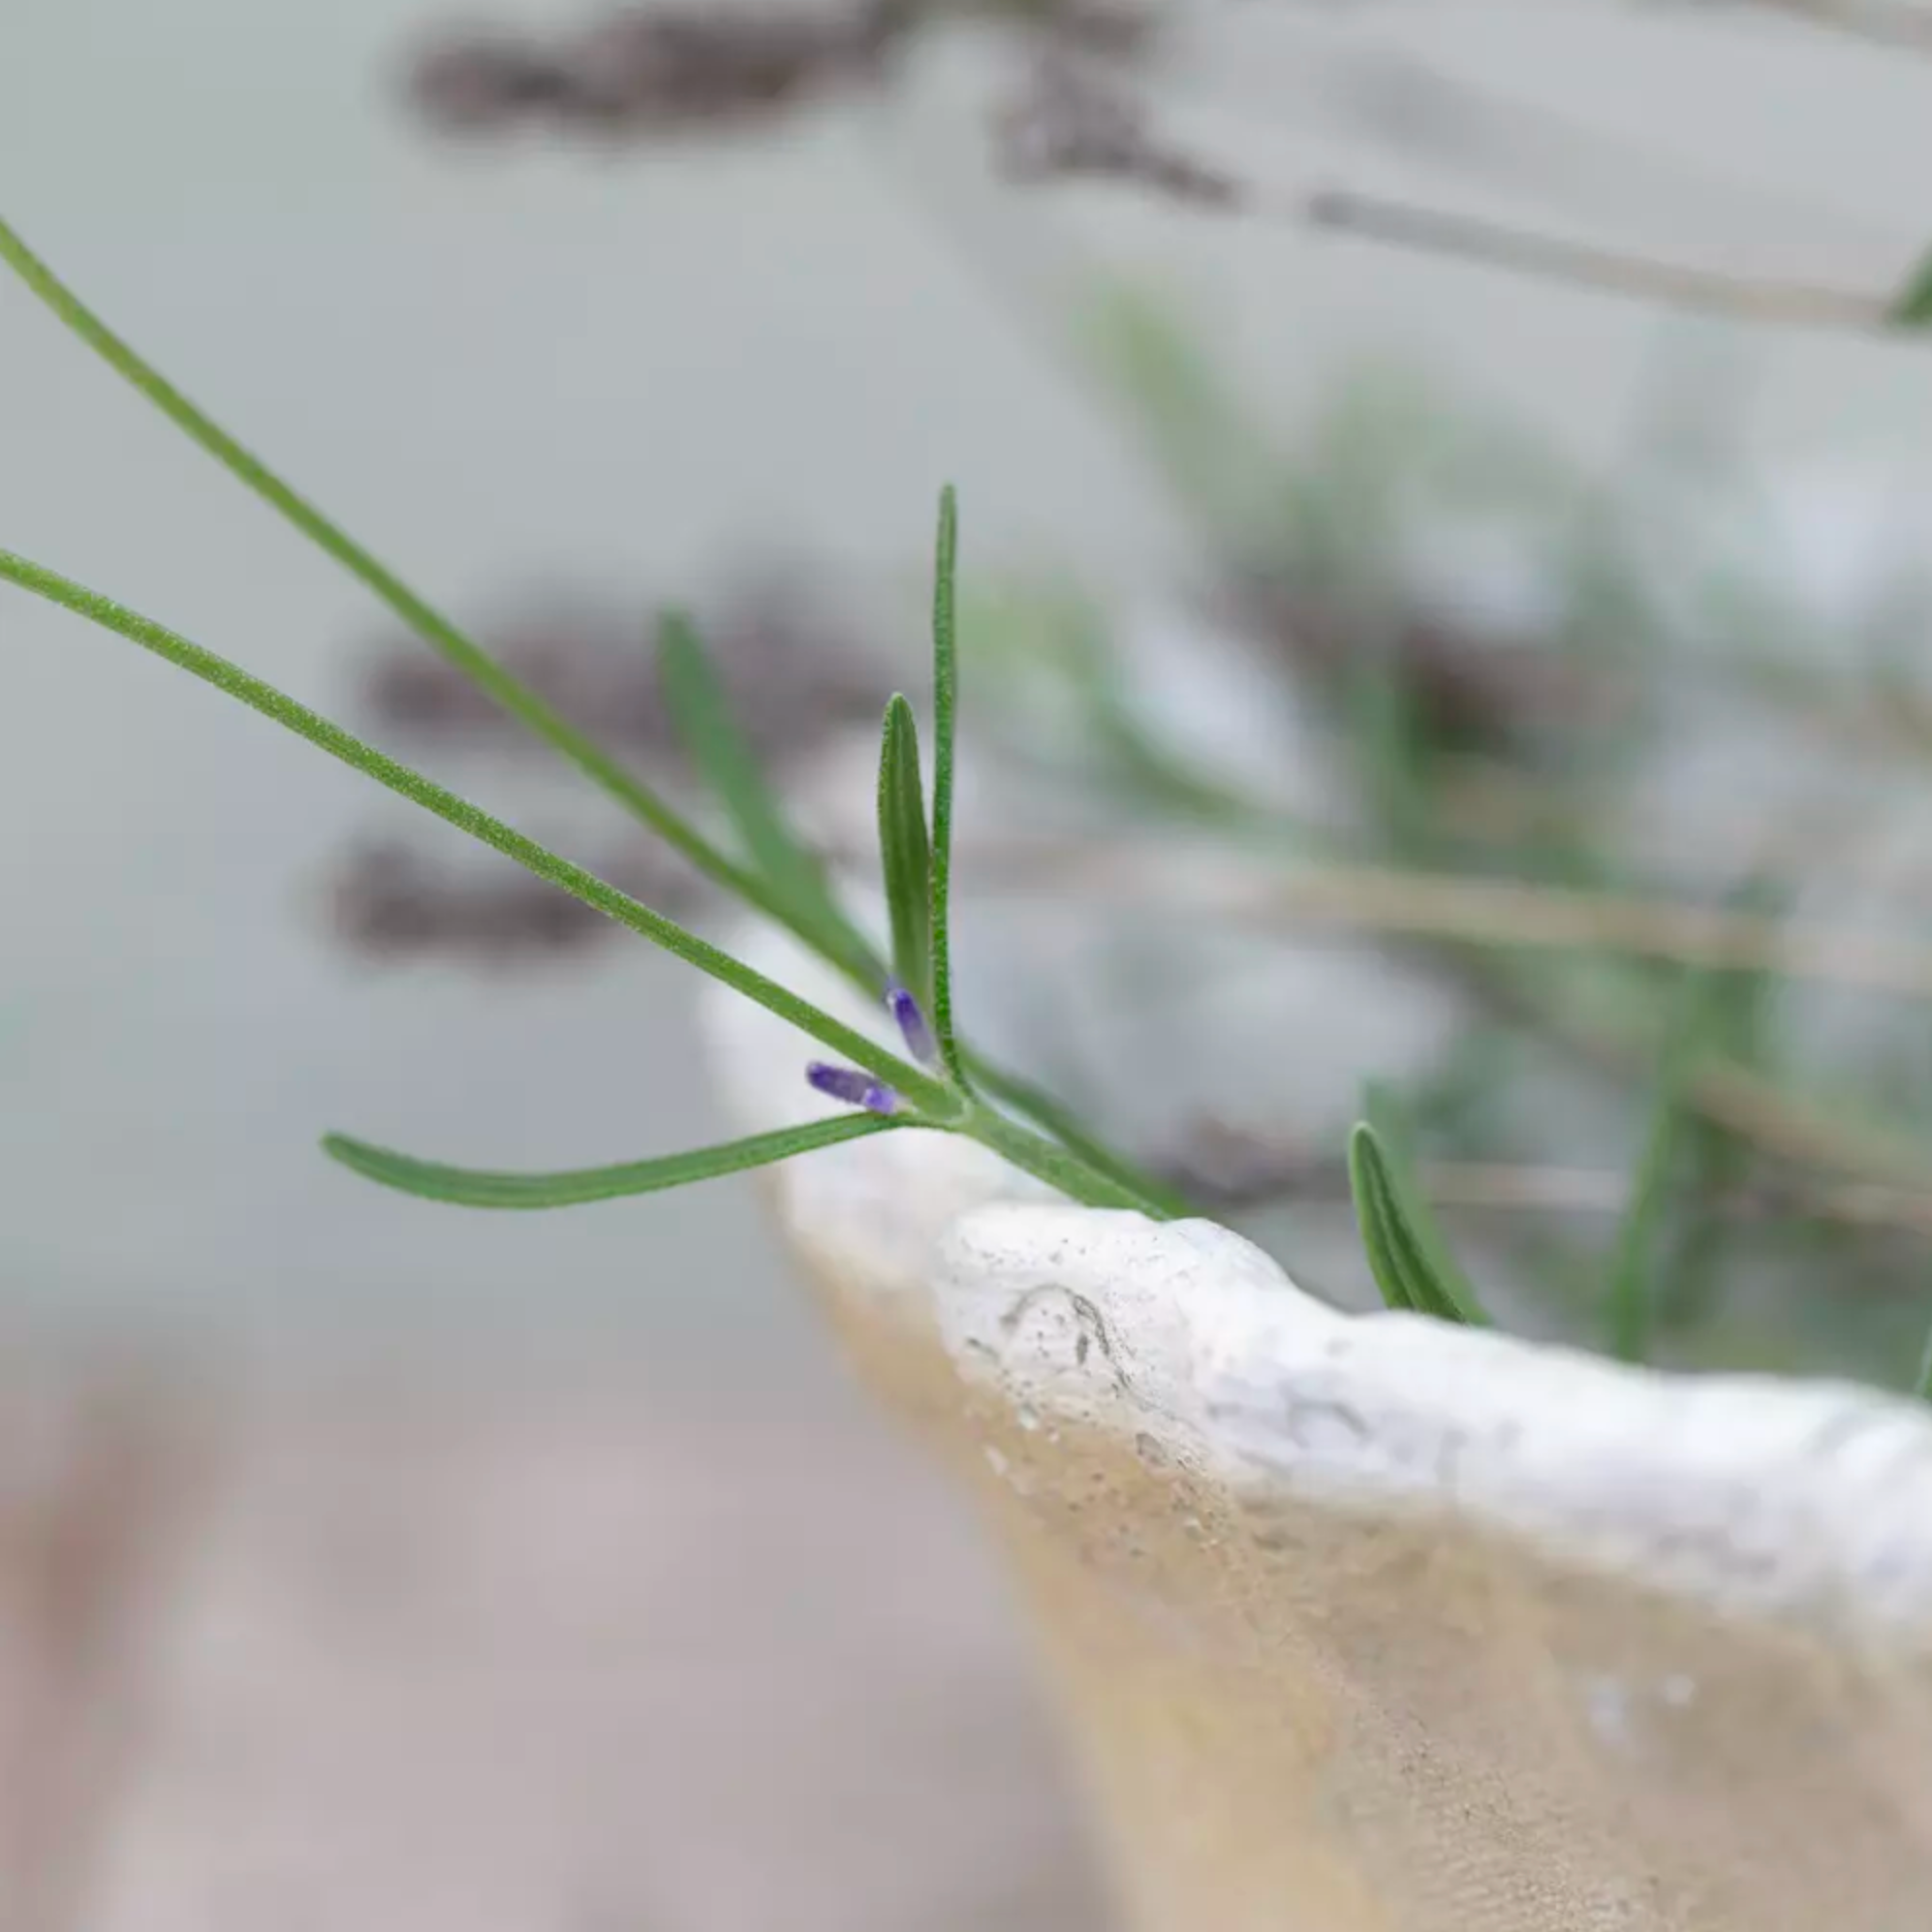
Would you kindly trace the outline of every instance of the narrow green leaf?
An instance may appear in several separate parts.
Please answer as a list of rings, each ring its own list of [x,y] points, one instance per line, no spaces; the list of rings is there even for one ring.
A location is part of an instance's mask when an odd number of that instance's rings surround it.
[[[837,903],[821,863],[795,831],[732,715],[729,696],[701,639],[683,613],[670,612],[661,621],[658,651],[662,686],[672,721],[699,770],[729,811],[756,870],[790,916],[788,922],[829,959],[877,990],[883,967]]]
[[[729,699],[715,666],[699,634],[683,612],[668,611],[661,617],[658,640],[659,675],[670,719],[701,775],[718,795],[742,837],[748,855],[769,881],[790,887],[795,901],[823,892],[823,876],[790,827],[732,713]]]
[[[1892,327],[1904,329],[1920,329],[1932,325],[1932,255],[1927,255],[1915,268],[1888,310],[1886,320]]]
[[[934,1032],[947,1072],[962,1088],[968,1082],[954,1031],[950,982],[950,878],[957,694],[956,604],[957,514],[955,489],[949,484],[942,490],[937,540],[933,625],[934,664],[935,755],[930,893]]]
[[[358,1174],[386,1186],[421,1198],[479,1208],[526,1210],[560,1207],[666,1190],[779,1162],[802,1153],[910,1124],[906,1119],[855,1112],[651,1160],[599,1168],[543,1173],[521,1173],[473,1169],[421,1160],[341,1135],[326,1135],[321,1145],[327,1154]]]
[[[795,931],[787,909],[764,883],[730,859],[662,795],[619,763],[216,423],[97,317],[9,227],[0,220],[0,261],[4,261],[67,327],[224,467],[372,592],[407,626],[511,715],[558,752],[683,857],[700,873]]]
[[[1913,1392],[1921,1400],[1932,1402],[1932,1333],[1928,1335]]]
[[[1412,1137],[1405,1111],[1387,1086],[1372,1081],[1364,1093],[1364,1111],[1384,1166],[1393,1184],[1393,1205],[1405,1238],[1434,1280],[1439,1299],[1444,1293],[1459,1312],[1459,1319],[1476,1324],[1487,1324],[1474,1290],[1455,1261],[1447,1239],[1443,1236],[1415,1171],[1411,1154]]]
[[[1351,1133],[1347,1148],[1350,1184],[1360,1234],[1373,1277],[1387,1306],[1397,1311],[1419,1312],[1408,1271],[1402,1262],[1391,1224],[1389,1183],[1373,1132],[1361,1122]]]
[[[1357,1127],[1352,1143],[1351,1183],[1358,1185],[1368,1212],[1360,1217],[1373,1271],[1390,1307],[1403,1307],[1449,1322],[1467,1324],[1473,1321],[1462,1299],[1438,1269],[1410,1219],[1418,1206],[1414,1195],[1406,1196],[1379,1137],[1365,1124]]]
[[[238,667],[141,615],[12,552],[0,549],[0,576],[92,620],[196,676],[470,835],[784,1018],[881,1079],[942,1121],[957,1117],[960,1099],[951,1088],[676,923],[373,747]]]
[[[1439,1232],[1407,1163],[1403,1131],[1390,1100],[1371,1089],[1367,1119],[1356,1125],[1349,1142],[1349,1170],[1358,1222],[1371,1268],[1387,1303],[1466,1325],[1489,1325],[1488,1317]]]
[[[895,694],[887,707],[883,729],[877,802],[880,846],[885,891],[891,923],[894,977],[930,1013],[933,1004],[931,858],[915,715],[905,696]]]
[[[1627,1204],[1613,1248],[1606,1300],[1610,1350],[1619,1359],[1638,1363],[1648,1357],[1657,1305],[1648,1278],[1667,1200],[1665,1182],[1686,1134],[1688,1086],[1723,1007],[1708,977],[1695,975],[1686,988],[1681,1010],[1665,1046],[1654,1084],[1648,1124]]]

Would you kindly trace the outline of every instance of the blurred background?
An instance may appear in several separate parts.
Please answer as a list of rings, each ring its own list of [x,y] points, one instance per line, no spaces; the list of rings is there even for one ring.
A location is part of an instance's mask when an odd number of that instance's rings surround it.
[[[922,690],[931,504],[950,478],[964,505],[974,908],[965,970],[1003,1046],[1326,1293],[1364,1294],[1336,1155],[1365,1074],[1402,1086],[1450,1231],[1516,1326],[1606,1347],[1600,1288],[1620,1249],[1657,1284],[1639,1340],[1659,1359],[1912,1381],[1929,1314],[1924,796],[1932,347],[1890,323],[1922,256],[1932,17],[1913,6],[1479,4],[1479,0],[905,0],[601,14],[592,0],[339,0],[331,8],[28,0],[7,21],[0,133],[7,216],[143,353],[436,602],[654,775],[682,782],[647,650],[659,607],[697,612],[770,768],[819,818],[895,683]],[[715,1100],[684,968],[612,935],[245,712],[53,610],[7,597],[0,732],[0,1923],[23,1932],[241,1926],[727,1932],[1099,1928],[1106,1916],[1003,1596],[958,1508],[848,1388],[746,1180],[553,1216],[474,1217],[367,1188],[316,1152],[327,1127],[449,1160],[542,1169],[639,1157],[745,1130]],[[0,530],[7,545],[164,618],[709,930],[722,909],[494,720],[375,607],[10,286],[0,289]]]

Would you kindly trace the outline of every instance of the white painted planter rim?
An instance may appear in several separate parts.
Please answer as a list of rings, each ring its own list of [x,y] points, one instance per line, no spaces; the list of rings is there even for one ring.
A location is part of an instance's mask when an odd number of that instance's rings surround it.
[[[1932,1417],[1912,1402],[1853,1386],[1752,1377],[1685,1377],[1629,1368],[1577,1353],[1397,1314],[1343,1315],[1300,1292],[1273,1261],[1239,1236],[1207,1221],[1168,1224],[1068,1205],[976,1146],[943,1135],[907,1131],[816,1153],[773,1170],[787,1234],[860,1294],[931,1315],[958,1370],[1016,1409],[1157,1441],[1168,1453],[1231,1485],[1377,1512],[1455,1516],[1527,1542],[1557,1564],[1640,1583],[1703,1605],[1804,1625],[1830,1642],[1891,1649],[1932,1622]],[[729,1110],[749,1131],[834,1112],[801,1079],[811,1042],[720,986],[707,990],[703,1017]],[[888,1028],[789,941],[758,931],[732,936],[742,956],[858,1024]]]

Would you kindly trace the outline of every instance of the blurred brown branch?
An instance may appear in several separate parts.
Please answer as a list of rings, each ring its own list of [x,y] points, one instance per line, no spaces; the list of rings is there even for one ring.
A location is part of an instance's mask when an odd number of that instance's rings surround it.
[[[1830,31],[1845,34],[1883,47],[1932,52],[1932,20],[1925,9],[1904,0],[1745,0],[1733,7],[1729,0],[1689,0],[1682,10],[1687,13],[1743,12],[1752,7],[1791,16]],[[1393,11],[1394,0],[1294,0],[1304,11],[1345,16]],[[1435,11],[1444,11],[1443,0],[1435,0]]]
[[[883,81],[916,31],[941,21],[974,19],[1032,30],[1114,57],[1133,53],[1148,29],[1150,15],[1124,0],[842,0],[811,12],[677,5],[620,9],[573,33],[545,37],[452,28],[428,42],[408,67],[407,90],[420,114],[444,131],[478,134],[529,123],[630,139],[763,124],[814,100],[865,91]]]
[[[497,967],[580,950],[619,932],[607,919],[573,897],[504,861],[448,863],[395,841],[368,841],[344,856],[328,888],[328,920],[337,939],[362,954],[396,959],[442,953]],[[708,888],[679,857],[651,841],[634,840],[597,868],[599,876],[662,912],[681,914]]]
[[[1271,1141],[1208,1120],[1194,1124],[1178,1151],[1154,1163],[1161,1176],[1204,1206],[1228,1212],[1293,1200],[1346,1200],[1350,1193],[1346,1161]],[[1424,1161],[1417,1174],[1429,1200],[1438,1206],[1479,1211],[1615,1216],[1628,1207],[1630,1177],[1617,1170],[1474,1161]],[[1932,1192],[1862,1184],[1827,1183],[1798,1174],[1757,1180],[1699,1202],[1699,1210],[1725,1222],[1747,1224],[1802,1217],[1823,1219],[1854,1227],[1894,1229],[1932,1239]]]
[[[1924,999],[1932,998],[1932,943],[1877,932],[1851,932],[1722,907],[1558,888],[1516,880],[1242,855],[1220,846],[1204,852],[1161,840],[1130,837],[1067,844],[1016,839],[975,852],[976,878],[1005,889],[1075,891],[1099,903],[1130,904],[1154,913],[1185,912],[1277,930],[1316,926],[1449,941],[1489,949],[1542,949],[1645,957],[1704,970],[1765,973]]]
[[[611,134],[674,131],[765,118],[813,97],[875,83],[898,42],[897,8],[868,4],[816,17],[770,12],[731,16],[695,9],[641,10],[612,15],[584,32],[552,42],[484,33],[453,33],[438,39],[415,60],[409,76],[409,94],[426,120],[448,131],[482,132],[522,123],[545,123]]]
[[[1932,16],[1919,6],[1885,4],[1885,0],[1757,0],[1757,4],[1829,30],[1853,36],[1880,47],[1932,56]]]
[[[1054,62],[994,121],[1002,162],[1011,177],[1035,183],[1058,177],[1109,179],[1192,207],[1253,217],[1538,278],[1744,320],[1862,330],[1884,327],[1892,302],[1890,295],[1794,282],[1756,279],[1571,239],[1332,184],[1291,190],[1250,179],[1177,143],[1158,129],[1147,109],[1118,79]]]
[[[837,613],[797,572],[749,572],[741,589],[700,614],[701,628],[732,698],[734,716],[754,747],[779,769],[793,758],[808,757],[826,735],[843,725],[877,721],[880,689],[892,673],[852,620]],[[662,701],[648,605],[633,613],[534,600],[530,608],[484,627],[493,655],[573,722],[610,742],[687,769],[684,750]],[[542,745],[460,672],[407,639],[385,639],[363,663],[361,707],[375,723],[406,733],[417,742],[490,751],[523,748],[545,756]]]
[[[1278,860],[1243,860],[1224,851],[1191,862],[1144,843],[1122,843],[1047,874],[1056,890],[1074,888],[1145,908],[1179,907],[1275,925],[1306,919],[1382,933],[1463,965],[1456,978],[1472,996],[1506,1018],[1543,1034],[1608,1075],[1622,1079],[1654,1068],[1661,1046],[1653,1032],[1581,1012],[1550,986],[1483,964],[1500,950],[1519,946],[1635,952],[1700,968],[1793,973],[1923,997],[1932,992],[1932,948],[1881,935],[1844,935],[1740,912],[1542,888],[1514,881],[1465,880],[1371,867],[1305,866],[1285,874]],[[1703,1116],[1773,1155],[1843,1175],[1859,1186],[1898,1190],[1904,1198],[1932,1194],[1932,1151],[1893,1129],[1850,1117],[1720,1053],[1702,1058],[1688,1081],[1688,1102]],[[1037,845],[1022,857],[1027,867],[1044,856]]]
[[[584,949],[614,930],[581,903],[495,858],[452,859],[392,837],[358,842],[339,862],[327,887],[327,919],[337,937],[359,951],[392,959],[438,952],[499,967]],[[801,572],[776,567],[749,572],[743,584],[703,616],[702,629],[732,701],[734,716],[760,760],[779,778],[843,729],[874,724],[893,672],[857,624],[838,615]],[[648,619],[571,602],[540,602],[488,627],[493,654],[559,712],[613,747],[648,759],[654,774],[688,774],[689,761],[663,703]],[[499,759],[543,751],[538,742],[465,677],[408,639],[381,644],[363,663],[360,708],[379,726],[422,745]],[[681,912],[709,889],[676,855],[649,836],[633,835],[609,846],[599,874],[660,910]]]

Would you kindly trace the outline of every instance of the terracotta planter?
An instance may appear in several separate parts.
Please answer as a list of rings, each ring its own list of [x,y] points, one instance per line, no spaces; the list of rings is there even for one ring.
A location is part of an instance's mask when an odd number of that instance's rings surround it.
[[[1127,1922],[1144,1932],[1918,1932],[1932,1913],[1932,1421],[1917,1406],[1849,1387],[1637,1373],[1569,1352],[1387,1314],[1343,1316],[1300,1292],[1260,1250],[1211,1223],[1158,1225],[1063,1205],[967,1142],[909,1132],[813,1155],[770,1172],[773,1209],[867,1382],[973,1484],[1016,1573],[1091,1794]],[[745,1127],[811,1117],[822,1106],[798,1076],[809,1047],[788,1027],[720,993],[706,1014],[720,1078]],[[829,1005],[853,1007],[788,948],[750,940],[751,957]]]

